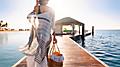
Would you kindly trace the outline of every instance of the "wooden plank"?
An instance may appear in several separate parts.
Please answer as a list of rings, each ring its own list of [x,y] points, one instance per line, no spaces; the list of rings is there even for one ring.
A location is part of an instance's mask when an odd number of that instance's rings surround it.
[[[59,39],[58,43],[59,49],[60,47],[61,52],[64,56],[65,60],[64,58],[64,62],[63,67],[108,67],[106,64],[99,60],[94,56],[92,55],[86,50],[80,46],[78,48],[78,44],[72,40],[68,37],[66,36],[61,37],[63,38],[59,37],[58,39]]]

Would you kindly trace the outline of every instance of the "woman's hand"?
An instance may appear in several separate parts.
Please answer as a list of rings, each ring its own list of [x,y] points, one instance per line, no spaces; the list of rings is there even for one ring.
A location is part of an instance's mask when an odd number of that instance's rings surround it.
[[[55,32],[53,32],[52,36],[53,34],[53,44],[56,44],[57,42],[57,40],[55,36]]]

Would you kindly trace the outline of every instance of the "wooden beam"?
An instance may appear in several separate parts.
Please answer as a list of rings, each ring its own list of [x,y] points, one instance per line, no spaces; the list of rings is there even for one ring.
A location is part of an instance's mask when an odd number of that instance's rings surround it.
[[[82,24],[82,37],[81,35],[82,41],[82,46],[85,47],[84,43],[85,37],[84,38],[85,32],[85,26],[86,25]]]
[[[94,36],[94,26],[92,26],[92,36]]]
[[[75,33],[74,31],[75,27],[73,23],[72,25],[73,37]]]
[[[78,25],[79,27],[79,36],[80,34],[80,25]]]

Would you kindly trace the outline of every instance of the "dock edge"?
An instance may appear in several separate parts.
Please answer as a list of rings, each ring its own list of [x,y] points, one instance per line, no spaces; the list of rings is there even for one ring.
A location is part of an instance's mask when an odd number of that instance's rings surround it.
[[[70,38],[69,39],[75,43],[78,47],[82,49],[87,53],[94,58],[99,62],[106,67],[110,67],[109,66],[99,59],[89,52],[89,51],[82,47],[76,42]]]
[[[10,67],[15,67],[23,61],[27,56],[25,56],[22,58],[16,63],[12,66]]]

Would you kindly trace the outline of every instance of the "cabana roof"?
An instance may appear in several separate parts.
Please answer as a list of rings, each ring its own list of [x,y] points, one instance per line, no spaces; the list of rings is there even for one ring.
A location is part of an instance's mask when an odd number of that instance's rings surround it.
[[[70,17],[66,17],[64,18],[63,18],[59,20],[56,21],[55,25],[69,25],[73,24],[78,25],[85,24],[81,22],[74,19]]]

